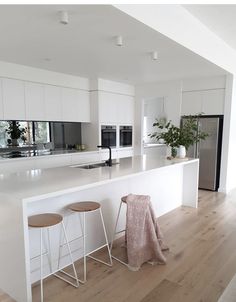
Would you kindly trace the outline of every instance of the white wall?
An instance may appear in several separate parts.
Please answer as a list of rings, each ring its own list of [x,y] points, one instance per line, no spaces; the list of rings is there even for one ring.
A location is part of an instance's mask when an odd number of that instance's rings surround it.
[[[179,125],[180,119],[181,100],[182,92],[182,81],[169,81],[167,82],[163,82],[147,84],[139,85],[135,87],[136,96],[135,105],[135,139],[134,143],[135,151],[134,149],[135,154],[143,154],[143,125],[144,107],[144,103],[143,105],[144,100],[153,99],[163,97],[165,98],[165,111],[167,115],[167,119],[172,121],[174,124]]]
[[[220,187],[219,191],[227,193],[236,187],[235,169],[236,165],[236,159],[235,155],[236,145],[236,89],[236,79],[232,75],[228,75],[226,79],[226,87],[225,104],[224,127],[223,143],[222,158],[223,160],[221,164],[221,176]]]

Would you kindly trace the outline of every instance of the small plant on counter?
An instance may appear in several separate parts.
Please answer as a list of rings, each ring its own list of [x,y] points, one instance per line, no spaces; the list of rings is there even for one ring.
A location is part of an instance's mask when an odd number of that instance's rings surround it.
[[[164,139],[166,145],[171,147],[171,156],[176,158],[177,152],[177,148],[183,146],[187,151],[189,147],[195,143],[205,139],[208,135],[207,133],[203,132],[198,129],[198,118],[201,116],[199,115],[195,116],[189,116],[182,124],[180,128],[174,125],[169,121],[164,124],[157,120],[153,125],[153,127],[157,127],[160,130],[148,135],[152,138],[156,138],[157,140]]]

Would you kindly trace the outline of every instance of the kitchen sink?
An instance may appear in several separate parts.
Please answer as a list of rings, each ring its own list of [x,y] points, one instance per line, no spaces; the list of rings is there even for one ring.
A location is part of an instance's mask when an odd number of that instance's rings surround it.
[[[78,165],[70,166],[73,168],[90,169],[92,169],[102,167],[109,167],[105,162],[101,162],[101,163],[88,164],[82,165]],[[112,165],[115,165],[120,163],[118,162],[114,162],[116,163],[112,163]]]

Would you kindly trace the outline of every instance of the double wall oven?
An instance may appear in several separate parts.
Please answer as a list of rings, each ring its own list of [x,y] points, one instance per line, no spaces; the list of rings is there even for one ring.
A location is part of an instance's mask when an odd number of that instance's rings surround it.
[[[117,147],[115,146],[122,147],[131,147],[132,145],[132,126],[128,125],[122,125],[118,126],[114,125],[102,125],[101,128],[101,144],[104,145],[112,147]],[[118,140],[118,145],[117,143]]]

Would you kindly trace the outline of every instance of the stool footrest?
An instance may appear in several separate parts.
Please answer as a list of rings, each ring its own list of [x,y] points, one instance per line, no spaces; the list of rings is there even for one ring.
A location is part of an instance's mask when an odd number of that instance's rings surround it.
[[[111,256],[111,257],[119,262],[124,265],[128,267],[128,263],[127,263],[112,255]]]
[[[112,266],[112,263],[108,263],[99,259],[94,257],[90,255],[88,255],[86,256],[96,261],[106,265],[110,267]]]
[[[61,271],[57,271],[59,272],[52,274],[56,277],[62,280],[76,288],[78,288],[79,284],[76,284],[63,277],[58,274],[59,273],[61,273],[71,278],[72,280],[73,278],[76,282],[78,280],[75,277],[68,273],[63,270],[59,270]]]

